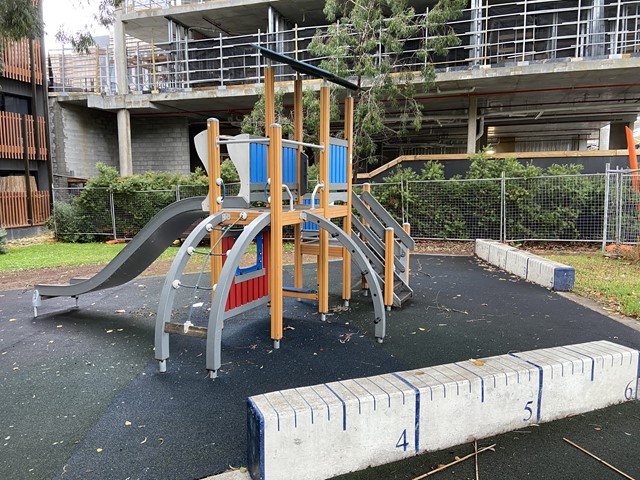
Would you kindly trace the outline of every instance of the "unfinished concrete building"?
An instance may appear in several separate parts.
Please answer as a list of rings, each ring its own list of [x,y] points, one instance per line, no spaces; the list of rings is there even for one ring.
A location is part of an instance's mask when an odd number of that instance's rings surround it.
[[[578,157],[588,171],[603,170],[605,162],[626,165],[624,126],[633,126],[640,110],[640,0],[527,0],[523,1],[471,0],[462,17],[451,24],[462,43],[436,62],[437,73],[436,86],[416,98],[424,106],[424,128],[404,140],[390,139],[380,143],[375,166],[378,174],[395,158],[417,161],[462,159],[490,144],[497,154],[549,163],[565,157]],[[126,0],[117,17],[111,44],[77,60],[71,53],[51,55],[49,72],[52,95],[53,155],[56,174],[82,178],[93,175],[98,161],[118,167],[122,175],[152,170],[190,171],[199,163],[192,146],[192,137],[204,128],[207,117],[220,118],[223,133],[238,133],[242,117],[251,111],[258,94],[265,61],[251,44],[258,44],[317,65],[319,61],[306,49],[313,35],[327,23],[322,11],[323,3],[313,0]],[[276,81],[288,92],[295,73],[285,66],[277,68]],[[433,1],[411,0],[417,12],[428,12]],[[361,172],[366,179],[377,172]],[[398,121],[390,114],[389,122]]]

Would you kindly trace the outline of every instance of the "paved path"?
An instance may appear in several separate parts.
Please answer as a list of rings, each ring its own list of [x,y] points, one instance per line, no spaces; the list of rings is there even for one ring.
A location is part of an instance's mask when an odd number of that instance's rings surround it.
[[[374,343],[371,321],[373,310],[368,298],[356,297],[349,312],[336,312],[323,324],[310,302],[285,301],[285,336],[280,351],[272,351],[265,308],[256,310],[226,322],[223,343],[223,366],[220,378],[212,383],[205,378],[203,341],[189,338],[172,337],[168,374],[158,374],[152,351],[155,309],[162,279],[148,277],[111,290],[80,297],[80,309],[74,310],[70,299],[44,301],[39,318],[31,319],[30,292],[0,292],[0,479],[193,479],[221,472],[231,466],[245,465],[246,397],[263,392],[433,365],[524,350],[604,339],[640,349],[640,333],[556,294],[478,264],[473,258],[413,255],[412,284],[417,294],[406,308],[389,313],[385,344]],[[497,450],[480,456],[480,479],[531,479],[615,478],[619,476],[562,441],[564,435],[635,477],[640,479],[640,401],[480,441],[481,446],[497,442]],[[350,479],[409,479],[471,451],[473,446],[466,445],[343,477]],[[440,479],[474,478],[473,462],[467,462],[432,477]],[[337,264],[331,266],[333,293],[339,295]],[[176,315],[184,321],[186,309]]]

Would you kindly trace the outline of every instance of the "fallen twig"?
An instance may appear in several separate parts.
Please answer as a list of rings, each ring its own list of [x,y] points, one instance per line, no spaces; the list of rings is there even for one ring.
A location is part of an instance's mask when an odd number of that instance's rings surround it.
[[[479,480],[478,458],[478,451],[477,440],[474,440],[474,448],[475,456],[474,454],[475,466],[475,480]]]
[[[452,466],[473,457],[477,456],[478,454],[488,450],[495,451],[494,448],[496,444],[491,445],[480,449],[454,461],[448,464],[439,467],[427,473],[414,478],[413,480],[420,480]]]
[[[610,468],[624,477],[630,480],[634,480],[634,478],[630,476],[618,469],[592,453],[582,447],[564,437],[563,440],[596,460]]]

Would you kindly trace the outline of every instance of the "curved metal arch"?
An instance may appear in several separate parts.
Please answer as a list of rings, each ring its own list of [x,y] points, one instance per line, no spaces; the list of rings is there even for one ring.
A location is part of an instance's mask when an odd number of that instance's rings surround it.
[[[176,290],[173,286],[173,282],[181,276],[190,257],[189,251],[190,247],[196,247],[200,242],[209,232],[208,227],[218,225],[225,220],[229,219],[229,215],[222,212],[218,212],[209,216],[198,224],[187,237],[173,261],[165,279],[160,295],[158,309],[155,326],[155,358],[161,362],[161,371],[164,371],[164,362],[169,356],[169,334],[164,331],[164,324],[170,322],[173,304],[175,299]]]
[[[226,260],[220,275],[220,279],[215,289],[210,313],[206,346],[206,366],[211,378],[215,378],[221,365],[221,350],[222,328],[224,317],[224,309],[236,268],[250,243],[262,230],[270,224],[270,212],[261,215],[248,225],[237,239]],[[386,322],[382,291],[377,278],[371,271],[370,265],[362,251],[344,231],[328,220],[308,212],[301,214],[304,220],[314,222],[334,236],[340,243],[351,251],[352,257],[357,264],[368,281],[371,291],[375,314],[375,335],[380,341],[384,338],[386,331]]]
[[[210,376],[214,379],[221,364],[221,345],[222,329],[224,318],[224,310],[231,286],[241,259],[250,244],[264,228],[270,224],[271,215],[268,211],[259,216],[246,226],[236,240],[231,250],[227,253],[227,257],[220,273],[217,285],[215,286],[209,318],[206,345],[206,367],[210,372]]]
[[[371,293],[371,297],[373,301],[375,316],[374,322],[375,326],[375,335],[377,339],[382,340],[386,333],[386,319],[383,293],[377,276],[372,272],[372,268],[362,250],[346,232],[329,220],[309,211],[301,213],[301,219],[315,223],[321,228],[325,230],[338,240],[339,243],[350,251],[354,260],[367,280]]]

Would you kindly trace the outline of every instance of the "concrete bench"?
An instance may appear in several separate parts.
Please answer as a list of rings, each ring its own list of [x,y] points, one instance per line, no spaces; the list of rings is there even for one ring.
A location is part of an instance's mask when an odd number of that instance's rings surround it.
[[[358,379],[347,380],[262,394],[248,398],[248,452],[249,472],[254,480],[286,480],[294,478],[318,480],[395,461],[429,451],[436,451],[479,439],[627,401],[638,400],[639,351],[606,341],[588,343],[516,353]]]
[[[569,291],[573,288],[575,281],[575,268],[518,249],[494,240],[477,239],[475,246],[476,256],[497,267],[529,281],[557,291]]]

